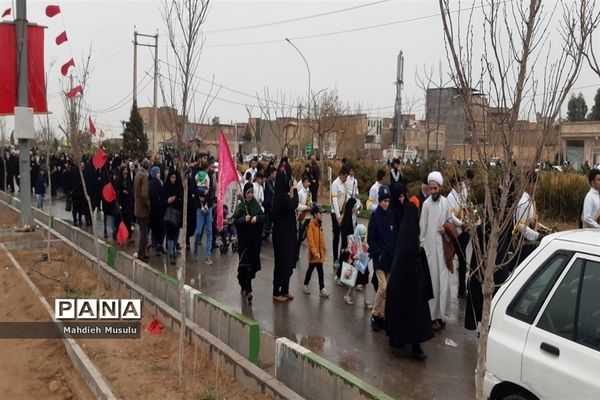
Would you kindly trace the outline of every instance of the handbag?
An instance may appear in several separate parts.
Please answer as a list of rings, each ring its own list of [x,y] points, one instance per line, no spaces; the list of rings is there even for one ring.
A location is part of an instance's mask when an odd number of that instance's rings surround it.
[[[344,262],[342,264],[342,268],[340,277],[340,281],[348,286],[355,287],[358,274],[358,269],[354,266],[348,263]]]
[[[66,197],[65,207],[65,211],[67,212],[71,212],[72,210],[72,195],[68,194]]]
[[[178,209],[168,206],[165,212],[165,214],[163,220],[166,224],[177,227],[180,225],[181,215],[180,211]]]

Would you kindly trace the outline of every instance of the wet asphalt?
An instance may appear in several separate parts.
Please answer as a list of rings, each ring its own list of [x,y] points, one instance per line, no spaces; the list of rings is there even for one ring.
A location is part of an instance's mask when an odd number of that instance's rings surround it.
[[[330,294],[329,299],[319,298],[317,274],[314,270],[310,285],[312,293],[308,295],[302,293],[304,276],[308,265],[306,243],[302,246],[299,262],[290,281],[290,292],[295,296],[294,300],[281,304],[272,302],[273,254],[271,239],[264,241],[261,253],[262,268],[253,282],[254,298],[252,306],[247,305],[241,296],[237,280],[237,253],[221,254],[218,248],[212,251],[213,266],[205,265],[203,245],[196,262],[188,255],[186,265],[186,282],[221,302],[241,312],[259,323],[262,331],[261,354],[261,366],[270,373],[274,373],[275,338],[287,337],[352,373],[397,399],[470,399],[475,397],[474,374],[476,362],[477,342],[476,333],[463,328],[465,300],[457,299],[457,273],[453,276],[451,313],[445,329],[436,333],[435,337],[421,346],[428,357],[423,363],[408,357],[408,350],[391,349],[384,331],[373,332],[370,327],[370,311],[363,308],[362,293],[356,292],[354,296],[355,305],[347,305],[343,299],[346,289],[335,284],[332,263],[325,264],[325,285]],[[45,209],[56,217],[72,223],[71,213],[64,211],[64,199],[59,196],[50,207],[46,199]],[[175,276],[175,268],[167,263],[165,257],[157,256],[151,251],[150,264]],[[323,224],[329,256],[332,244],[331,219],[325,215]],[[371,284],[366,291],[368,299],[372,304],[375,294]],[[102,217],[100,213],[96,219],[98,233],[102,236]],[[446,338],[455,341],[457,348],[446,345]],[[131,254],[135,252],[135,246],[129,245],[124,249]],[[108,227],[109,242],[113,241]],[[367,219],[359,222],[367,224]]]

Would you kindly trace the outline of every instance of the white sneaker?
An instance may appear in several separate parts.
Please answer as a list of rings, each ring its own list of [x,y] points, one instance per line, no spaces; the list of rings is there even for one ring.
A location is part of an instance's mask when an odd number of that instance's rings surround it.
[[[355,304],[353,302],[353,301],[352,297],[348,295],[345,295],[344,298],[345,303],[349,305]]]
[[[338,286],[345,286],[343,282],[341,282],[339,278],[336,275],[334,279]]]
[[[306,294],[310,294],[311,292],[308,285],[304,285],[303,289],[303,293]]]
[[[326,290],[325,288],[324,288],[320,290],[319,296],[323,298],[329,298],[329,294]]]
[[[363,288],[363,285],[357,285],[356,288],[357,291],[362,292]]]
[[[206,257],[205,262],[208,265],[212,265],[213,263],[212,259],[211,258],[207,258]]]
[[[370,310],[374,307],[373,306],[370,302],[366,301],[364,301],[364,308],[368,310]]]

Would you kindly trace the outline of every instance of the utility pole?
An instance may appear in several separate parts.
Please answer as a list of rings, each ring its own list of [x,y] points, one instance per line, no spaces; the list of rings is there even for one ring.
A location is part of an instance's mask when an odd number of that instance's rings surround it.
[[[158,124],[157,119],[157,104],[158,82],[158,33],[151,35],[139,33],[135,29],[134,34],[134,54],[133,77],[133,101],[137,103],[137,47],[140,46],[154,48],[154,73],[153,110],[151,115],[152,131],[152,137],[149,138],[150,145],[150,149],[154,154],[156,150],[157,127]],[[138,37],[154,38],[154,43],[153,45],[141,43],[138,42]]]
[[[157,84],[158,76],[158,31],[154,36],[155,40],[154,49],[154,82],[153,105],[153,130],[151,148],[154,154],[156,150],[155,147],[156,139],[158,134],[157,129],[157,98],[158,82]]]
[[[28,62],[27,31],[28,25],[26,9],[26,0],[17,0],[16,5],[16,34],[17,38],[16,42],[18,58],[18,101],[17,103],[19,108],[28,108],[29,89],[28,84]],[[19,167],[20,179],[19,192],[21,215],[20,221],[22,226],[34,227],[31,209],[31,199],[32,195],[31,190],[30,167],[30,140],[26,138],[18,137],[19,149]],[[27,123],[31,122],[31,128],[33,131],[33,114],[31,109],[31,121],[27,118]],[[17,110],[15,113],[15,128],[17,125]]]
[[[405,149],[401,144],[402,115],[401,102],[401,94],[403,87],[403,69],[404,59],[402,50],[400,51],[397,58],[397,78],[395,83],[396,87],[395,111],[394,126],[394,145],[396,149],[400,148],[402,146],[401,152],[402,156],[402,161],[404,161],[404,153]]]
[[[134,30],[134,49],[133,70],[133,102],[137,102],[137,44],[138,46],[137,40],[137,36],[138,34],[136,30]]]

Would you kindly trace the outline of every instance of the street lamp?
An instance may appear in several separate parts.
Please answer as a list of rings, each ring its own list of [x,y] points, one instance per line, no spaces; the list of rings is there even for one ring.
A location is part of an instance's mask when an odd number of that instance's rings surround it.
[[[307,111],[308,118],[310,119],[311,94],[311,76],[309,64],[303,54],[293,42],[288,38],[284,38],[298,53],[300,55],[306,66],[308,74],[308,95],[307,100],[308,104]],[[299,138],[298,151],[298,155],[300,156],[301,141]],[[311,143],[314,150],[314,136],[311,135]]]

